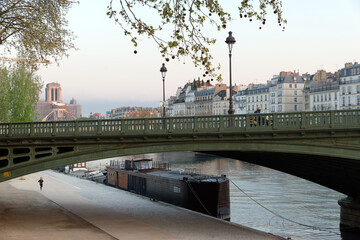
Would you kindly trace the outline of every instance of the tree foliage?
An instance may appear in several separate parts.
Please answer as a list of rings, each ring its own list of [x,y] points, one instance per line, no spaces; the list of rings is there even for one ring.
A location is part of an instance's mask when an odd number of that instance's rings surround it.
[[[157,117],[157,110],[153,109],[143,109],[139,108],[141,109],[135,109],[135,111],[131,111],[126,114],[125,117],[126,118],[150,118]]]
[[[23,64],[19,64],[10,68],[0,68],[0,122],[18,122],[33,121],[35,117],[35,105],[39,99],[39,92],[42,88],[43,84],[40,80],[40,77],[34,74],[34,71],[30,71],[25,68]]]
[[[190,56],[195,66],[199,66],[205,71],[203,76],[216,77],[221,81],[221,76],[216,74],[214,71],[220,67],[213,67],[212,60],[213,58],[209,50],[208,46],[215,43],[215,39],[203,34],[202,28],[209,25],[213,25],[216,30],[226,29],[227,23],[233,19],[229,12],[225,11],[222,4],[217,0],[110,0],[107,11],[107,15],[118,23],[123,30],[125,35],[130,36],[131,40],[135,47],[138,45],[138,36],[146,36],[153,39],[158,46],[162,55],[166,61],[184,56]],[[240,18],[247,18],[251,21],[256,21],[260,24],[259,28],[266,23],[266,19],[269,11],[277,16],[279,26],[287,22],[282,16],[282,4],[281,0],[241,0],[234,3],[234,7],[238,8]],[[160,16],[160,21],[154,24],[142,19],[137,13],[138,9],[150,13],[152,12]],[[163,39],[160,33],[165,29],[170,29],[171,35]]]
[[[0,46],[4,48],[6,52],[10,53],[15,50],[23,59],[34,59],[44,61],[51,58],[58,62],[62,57],[67,55],[68,50],[74,48],[73,41],[74,37],[73,33],[67,29],[68,23],[65,16],[70,8],[74,3],[74,1],[68,0],[0,0]]]

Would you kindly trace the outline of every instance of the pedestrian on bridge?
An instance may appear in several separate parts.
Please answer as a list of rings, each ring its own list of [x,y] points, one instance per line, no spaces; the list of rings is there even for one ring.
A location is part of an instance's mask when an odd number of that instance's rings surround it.
[[[258,107],[256,111],[253,113],[257,114],[260,114],[261,112],[261,107]]]
[[[259,122],[259,126],[260,124],[260,120],[261,122],[260,116],[258,117],[254,117],[254,120],[253,121],[251,120],[254,124],[255,128]],[[260,114],[261,112],[261,107],[258,107],[256,111],[253,113],[257,114]]]
[[[40,179],[38,181],[40,186],[40,190],[42,190],[43,186],[44,179],[43,181],[42,177],[40,177]]]

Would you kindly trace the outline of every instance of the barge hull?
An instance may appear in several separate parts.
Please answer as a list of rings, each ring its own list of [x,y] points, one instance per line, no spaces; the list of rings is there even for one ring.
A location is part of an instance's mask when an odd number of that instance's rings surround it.
[[[180,180],[153,175],[140,172],[135,172],[119,169],[108,168],[107,178],[107,183],[112,186],[154,199],[206,214],[223,219],[230,220],[230,207],[229,184],[229,180],[225,178],[217,178],[210,181],[200,181],[184,178]]]

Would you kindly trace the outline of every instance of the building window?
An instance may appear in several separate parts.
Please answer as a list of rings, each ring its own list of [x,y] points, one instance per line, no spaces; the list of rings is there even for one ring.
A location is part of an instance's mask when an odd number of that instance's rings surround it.
[[[297,105],[294,105],[294,111],[297,111]]]
[[[344,96],[346,92],[346,88],[344,87],[342,87],[342,93]]]
[[[348,94],[351,94],[351,86],[348,86]]]
[[[294,84],[294,88],[297,88],[297,84]]]
[[[331,98],[332,93],[329,93],[329,97],[328,95],[329,99],[330,102]]]
[[[319,102],[319,95],[317,95],[317,102]]]
[[[294,98],[294,102],[297,102],[297,98]]]
[[[345,106],[345,97],[342,97],[342,106]]]
[[[289,84],[289,87],[292,88],[292,84]]]
[[[295,90],[294,93],[294,95],[297,95],[297,90]]]

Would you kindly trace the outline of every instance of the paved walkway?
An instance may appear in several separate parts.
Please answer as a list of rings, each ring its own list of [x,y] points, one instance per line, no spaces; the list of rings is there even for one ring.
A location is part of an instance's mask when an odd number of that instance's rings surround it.
[[[137,239],[175,240],[184,239],[188,240],[229,239],[254,239],[258,240],[267,239],[283,239],[278,237],[197,213],[160,202],[153,202],[146,198],[100,184],[49,171],[45,171],[0,183],[0,240],[23,239],[31,240],[35,239],[39,240],[48,239],[54,240],[61,239],[81,239],[92,240],[122,239],[126,240]],[[44,180],[44,188],[40,192],[37,180],[42,176]]]

